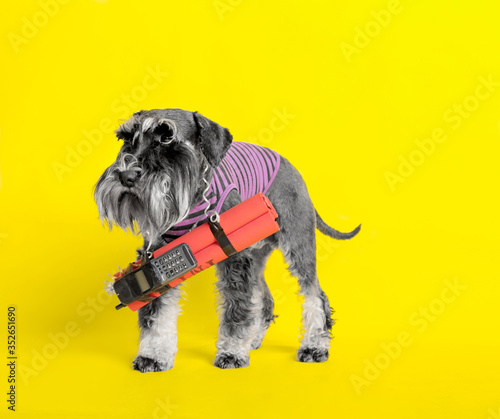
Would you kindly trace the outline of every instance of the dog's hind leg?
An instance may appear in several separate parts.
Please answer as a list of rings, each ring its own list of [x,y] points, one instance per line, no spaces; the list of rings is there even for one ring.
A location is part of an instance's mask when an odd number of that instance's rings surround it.
[[[133,363],[133,368],[141,372],[151,372],[164,371],[170,369],[174,366],[174,362],[177,351],[177,319],[180,312],[179,300],[181,291],[178,286],[170,290],[161,296],[152,301],[138,311],[139,319],[139,325],[141,329],[140,338],[140,344],[138,354]]]
[[[299,182],[295,183],[299,193],[294,194],[290,193],[289,197],[297,197],[293,199],[288,199],[287,205],[281,205],[284,199],[280,200],[276,199],[277,203],[276,208],[279,214],[280,231],[277,235],[279,240],[279,246],[283,253],[291,274],[299,279],[300,293],[304,298],[302,309],[302,332],[301,345],[297,354],[299,362],[322,362],[328,360],[332,326],[331,309],[327,297],[321,288],[317,277],[316,264],[315,211],[309,197],[306,193],[305,188],[298,187]]]
[[[301,345],[296,356],[300,362],[323,362],[328,359],[331,336],[331,330],[333,323],[331,316],[332,311],[329,304],[328,298],[320,286],[316,272],[315,238],[313,233],[308,237],[302,236],[303,242],[297,237],[291,240],[287,238],[287,245],[282,249],[292,275],[298,277],[300,292],[304,299],[302,306],[302,334]]]
[[[290,234],[296,236],[286,238],[286,244],[282,249],[292,275],[298,277],[300,292],[304,299],[302,306],[302,334],[301,345],[296,356],[300,362],[323,362],[328,359],[332,325],[331,310],[327,296],[320,287],[316,271],[315,237],[313,229],[308,233],[303,231],[299,236],[295,230]],[[290,233],[282,230],[282,237]]]

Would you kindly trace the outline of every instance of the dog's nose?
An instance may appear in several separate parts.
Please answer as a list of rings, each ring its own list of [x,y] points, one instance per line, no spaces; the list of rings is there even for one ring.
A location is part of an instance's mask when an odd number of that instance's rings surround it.
[[[131,170],[127,170],[119,173],[120,182],[121,182],[123,186],[130,187],[134,186],[135,182],[136,181],[138,176],[136,171]]]

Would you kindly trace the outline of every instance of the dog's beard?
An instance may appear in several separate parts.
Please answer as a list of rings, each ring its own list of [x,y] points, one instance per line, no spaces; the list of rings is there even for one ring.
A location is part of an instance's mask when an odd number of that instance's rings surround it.
[[[99,215],[102,222],[111,230],[115,224],[125,230],[129,229],[133,232],[137,234],[140,227],[145,225],[145,220],[143,220],[146,214],[144,204],[139,197],[137,187],[129,188],[122,186],[111,167],[103,175],[96,186],[95,193],[95,200],[98,207]]]
[[[172,173],[173,178],[166,174],[154,174],[146,178],[144,191],[147,191],[144,201],[143,208],[145,212],[138,216],[134,216],[138,223],[142,234],[154,238],[164,233],[176,224],[186,218],[189,213],[191,205],[191,198],[196,191],[192,189],[192,183],[183,179],[179,174]]]
[[[154,240],[173,226],[187,217],[191,208],[192,198],[197,192],[199,171],[194,157],[186,154],[173,167],[155,172],[142,174],[139,181],[131,188],[122,186],[118,178],[118,172],[125,170],[134,170],[137,161],[131,159],[125,164],[126,159],[122,158],[105,171],[95,188],[95,198],[98,208],[101,221],[111,230],[114,224],[125,230],[129,229],[135,234],[141,233],[148,241]]]

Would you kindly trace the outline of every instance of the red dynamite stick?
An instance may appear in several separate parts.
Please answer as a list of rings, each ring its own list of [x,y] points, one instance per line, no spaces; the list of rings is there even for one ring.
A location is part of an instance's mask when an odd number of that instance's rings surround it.
[[[241,251],[276,232],[280,230],[276,221],[278,214],[267,197],[259,193],[225,212],[220,215],[220,223],[233,246],[237,251]],[[227,258],[225,254],[217,242],[210,229],[209,224],[205,223],[152,253],[154,258],[185,242],[190,248],[198,264],[197,268],[168,284],[173,287],[200,272]],[[127,306],[135,312],[149,302],[136,301]],[[162,294],[154,292],[148,295],[155,298]],[[124,275],[120,273],[114,275],[116,281]],[[133,266],[134,270],[139,266]]]

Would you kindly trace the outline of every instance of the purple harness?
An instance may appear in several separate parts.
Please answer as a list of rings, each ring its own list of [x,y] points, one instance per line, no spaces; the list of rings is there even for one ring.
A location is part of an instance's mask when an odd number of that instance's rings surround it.
[[[230,191],[234,189],[239,193],[243,201],[260,192],[265,194],[276,177],[280,164],[280,156],[275,152],[266,148],[245,142],[233,142],[224,158],[214,171],[207,197],[210,203],[210,209],[220,213],[222,206]],[[201,201],[192,209],[184,220],[172,227],[162,236],[167,243],[189,232],[195,226],[200,225],[207,220],[204,214],[207,202]]]

